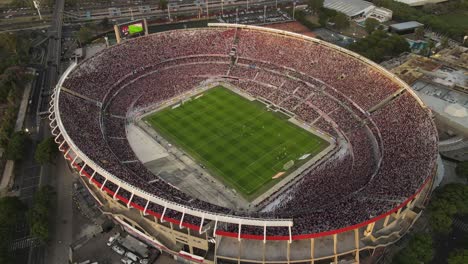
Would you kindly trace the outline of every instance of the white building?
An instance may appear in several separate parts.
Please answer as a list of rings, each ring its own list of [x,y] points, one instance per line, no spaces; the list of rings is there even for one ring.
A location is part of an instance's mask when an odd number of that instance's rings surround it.
[[[406,4],[410,6],[422,6],[426,4],[435,4],[448,1],[449,0],[394,0],[405,4]]]
[[[375,18],[380,21],[383,22],[390,20],[392,17],[392,11],[385,8],[377,7],[370,2],[362,0],[324,0],[324,7],[330,9],[343,13],[351,19],[361,20],[365,19],[369,17]]]

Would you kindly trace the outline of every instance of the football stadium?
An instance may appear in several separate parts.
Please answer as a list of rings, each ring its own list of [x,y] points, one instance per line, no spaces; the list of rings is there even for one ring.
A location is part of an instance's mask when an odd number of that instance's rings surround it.
[[[60,150],[99,204],[100,209],[128,232],[169,254],[182,263],[373,263],[381,258],[387,246],[398,241],[418,219],[431,193],[436,167],[438,137],[431,112],[406,84],[385,69],[361,56],[345,49],[311,37],[275,29],[253,26],[215,23],[206,28],[167,31],[131,39],[110,47],[79,63],[74,63],[64,72],[52,96],[49,118],[52,132]]]

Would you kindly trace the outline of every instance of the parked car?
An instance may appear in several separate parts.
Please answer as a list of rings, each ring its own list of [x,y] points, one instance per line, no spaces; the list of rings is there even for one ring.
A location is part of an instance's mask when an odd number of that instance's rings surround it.
[[[118,231],[117,233],[110,237],[107,243],[107,246],[111,246],[120,236],[120,234]]]
[[[125,256],[133,261],[138,263],[139,259],[139,257],[135,254],[133,252],[127,251],[125,254]]]
[[[114,245],[113,247],[112,245],[112,250],[114,250],[117,254],[122,255],[126,254],[125,253],[125,250],[121,247],[118,245]]]
[[[121,262],[125,264],[134,264],[134,262],[130,259],[126,257],[125,257],[121,259]]]

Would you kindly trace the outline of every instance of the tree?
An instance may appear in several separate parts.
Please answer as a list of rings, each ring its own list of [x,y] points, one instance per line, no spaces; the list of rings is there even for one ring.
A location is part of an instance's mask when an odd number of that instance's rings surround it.
[[[420,40],[424,38],[424,29],[423,27],[419,27],[415,29],[415,35],[416,39]]]
[[[334,18],[333,16],[332,20],[335,24],[335,27],[338,29],[343,29],[349,26],[349,21],[346,15],[340,12],[338,12],[338,13]]]
[[[88,42],[92,37],[93,36],[91,31],[88,27],[84,26],[85,27],[81,27],[79,31],[76,34],[77,39],[78,39],[81,44]]]
[[[29,212],[29,221],[31,232],[33,236],[39,239],[44,243],[48,242],[50,238],[49,229],[49,220],[50,210],[54,196],[55,196],[55,192],[51,186],[43,186],[38,190],[34,196],[34,200],[33,205]]]
[[[435,191],[428,207],[429,211],[431,228],[436,233],[445,235],[451,232],[452,218],[457,214],[463,215],[468,214],[468,186],[461,184],[448,184]]]
[[[21,64],[26,62],[30,59],[29,56],[29,52],[31,45],[31,39],[28,34],[22,33],[0,33],[0,72],[9,67],[15,65]]]
[[[468,249],[464,249],[462,250],[458,250],[450,254],[448,260],[447,259],[448,264],[468,264]]]
[[[159,0],[159,4],[158,5],[160,10],[166,10],[168,7],[168,1],[166,0]]]
[[[18,131],[20,132],[16,132],[12,135],[7,147],[6,154],[7,159],[12,160],[20,160],[23,158],[25,150],[26,145],[28,138],[27,134],[22,131]]]
[[[322,9],[324,4],[324,0],[308,0],[308,7],[312,10],[314,14],[318,14],[321,9]]]
[[[58,152],[58,149],[53,137],[49,137],[40,142],[37,146],[35,153],[35,159],[39,164],[43,164],[52,162],[55,156]]]
[[[433,256],[433,244],[432,237],[428,234],[416,234],[410,241],[407,247],[406,247],[398,254],[394,260],[395,263],[400,264],[428,263],[432,260]]]
[[[374,30],[371,34],[364,38],[360,39],[356,42],[349,45],[349,49],[359,53],[364,56],[374,61],[379,62],[383,60],[388,58],[397,56],[402,53],[409,51],[409,45],[405,38],[395,34],[389,34],[386,32],[379,30]]]
[[[16,116],[16,107],[10,105],[7,109],[2,118],[0,122],[0,146],[7,148],[10,140],[10,136],[14,129],[14,120]]]
[[[456,174],[459,176],[468,180],[468,161],[464,161],[459,163],[458,164],[456,168]]]
[[[377,19],[371,18],[367,18],[365,21],[365,29],[368,34],[372,33],[380,24],[380,23]]]
[[[3,228],[0,228],[0,237],[3,239],[0,239],[0,263],[11,264],[16,263],[12,257],[9,248],[14,237],[15,228],[18,223],[22,223],[26,219],[25,215],[26,207],[21,200],[18,199],[18,197],[2,197],[0,200],[0,226]]]
[[[433,3],[428,3],[423,6],[423,11],[426,13],[430,14],[434,13],[434,12],[436,9],[436,5]]]

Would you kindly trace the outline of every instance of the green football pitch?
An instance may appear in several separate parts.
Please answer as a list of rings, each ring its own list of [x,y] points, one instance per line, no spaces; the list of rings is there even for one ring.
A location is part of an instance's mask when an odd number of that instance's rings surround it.
[[[281,180],[284,176],[275,179],[271,178],[281,172],[290,172],[327,147],[329,143],[321,138],[288,121],[286,116],[267,110],[266,106],[257,101],[250,101],[228,89],[219,86],[205,91],[199,98],[188,101],[176,108],[168,107],[144,118],[153,128],[170,142],[180,147],[197,161],[206,167],[213,175],[228,185],[234,188],[248,200],[252,200],[259,195]],[[285,163],[292,164],[291,159],[295,163],[290,169],[284,170]],[[305,160],[297,160],[306,153],[311,155]]]

